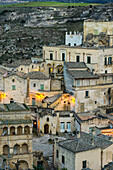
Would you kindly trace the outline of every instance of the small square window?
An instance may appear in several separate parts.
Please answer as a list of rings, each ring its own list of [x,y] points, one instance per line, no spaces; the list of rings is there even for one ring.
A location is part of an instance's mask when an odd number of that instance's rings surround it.
[[[14,85],[12,85],[12,90],[16,90],[16,86]]]
[[[62,163],[65,164],[65,158],[62,154]]]
[[[41,84],[40,87],[41,90],[44,90],[44,84]]]

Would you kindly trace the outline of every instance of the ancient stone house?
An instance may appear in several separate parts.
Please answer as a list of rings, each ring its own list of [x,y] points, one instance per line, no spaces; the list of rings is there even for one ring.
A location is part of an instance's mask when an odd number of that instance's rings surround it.
[[[68,110],[56,111],[53,110],[55,109],[47,108],[43,108],[39,107],[39,108],[35,106],[36,107],[30,106],[30,108],[31,108],[34,119],[35,120],[37,120],[37,129],[38,133],[45,134],[51,134],[56,135],[54,134],[68,133],[72,133],[76,130],[75,129],[74,114],[75,113]]]
[[[79,170],[81,169],[98,170],[96,169],[101,170],[104,166],[105,165],[112,161],[113,149],[113,142],[110,141],[96,136],[91,135],[93,134],[88,134],[83,132],[82,131],[78,137],[73,137],[73,138],[61,141],[56,141],[55,145],[54,146],[54,163],[55,167],[60,169],[63,168],[67,168],[67,170]]]
[[[5,165],[10,167],[11,169],[15,169],[15,165],[11,162],[17,163],[17,159],[19,161],[21,170],[22,169],[28,169],[28,168],[32,169],[33,161],[32,142],[32,129],[31,112],[28,107],[24,104],[17,103],[13,102],[14,103],[6,104],[1,104],[0,107],[0,150],[0,157],[1,157],[6,160],[6,164]]]

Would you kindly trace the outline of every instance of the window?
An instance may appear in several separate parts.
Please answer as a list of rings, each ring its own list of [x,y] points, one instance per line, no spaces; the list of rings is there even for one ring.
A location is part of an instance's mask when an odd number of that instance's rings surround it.
[[[12,79],[12,82],[15,82],[15,79]]]
[[[76,46],[76,43],[74,43],[74,46]]]
[[[76,62],[80,62],[80,56],[76,56]]]
[[[41,84],[40,87],[41,90],[44,90],[44,84]]]
[[[104,61],[104,65],[107,65],[107,58],[105,57]]]
[[[54,54],[50,53],[50,60],[53,60],[53,55]]]
[[[107,74],[107,70],[105,70],[105,74]]]
[[[56,158],[59,158],[59,152],[60,151],[56,150]]]
[[[80,85],[80,80],[77,80],[77,87],[81,86]]]
[[[108,60],[108,65],[111,65],[112,63],[112,57],[109,57]]]
[[[47,122],[49,122],[49,118],[47,118]]]
[[[34,65],[32,65],[32,70],[34,67]]]
[[[67,122],[67,132],[71,132],[71,123],[69,122]]]
[[[61,122],[61,132],[64,132],[65,130],[65,123],[63,122]]]
[[[85,97],[89,97],[89,91],[86,91],[85,94],[86,94]]]
[[[91,57],[89,56],[87,56],[87,63],[90,64],[91,62]]]
[[[12,90],[16,90],[16,86],[14,85],[12,85]]]
[[[87,166],[87,161],[86,160],[82,162],[82,168],[87,168],[86,164]]]
[[[71,43],[67,44],[70,46],[71,46]]]
[[[94,35],[98,35],[98,30],[95,30],[94,33]]]
[[[95,101],[95,104],[97,104],[97,101]]]
[[[24,68],[21,68],[21,72],[23,69]]]
[[[62,163],[65,164],[65,158],[62,154]]]
[[[62,61],[65,61],[65,53],[62,53]]]
[[[36,87],[36,84],[34,82],[33,87]]]

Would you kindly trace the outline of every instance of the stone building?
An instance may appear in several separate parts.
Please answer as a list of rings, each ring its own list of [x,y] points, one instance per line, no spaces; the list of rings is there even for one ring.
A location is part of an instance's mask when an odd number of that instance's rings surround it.
[[[112,88],[113,90],[112,80],[111,83],[106,83],[98,81],[99,77],[88,70],[88,68],[85,63],[78,62],[64,62],[64,79],[66,91],[69,93],[72,93],[75,99],[75,112],[77,113],[90,111],[95,109],[99,107],[100,106],[104,106],[112,103]]]
[[[1,104],[0,107],[0,150],[0,157],[1,157],[6,160],[6,166],[10,166],[11,169],[15,169],[15,165],[11,162],[17,163],[17,159],[19,161],[20,165],[19,167],[24,170],[29,168],[32,169],[33,161],[32,142],[32,129],[31,112],[29,108],[24,104],[17,103],[13,102],[14,103],[6,104]]]
[[[43,113],[42,112],[43,116],[40,113],[39,116],[40,127],[38,127],[43,134],[54,134],[67,133],[71,133],[75,131],[74,115],[74,113],[69,111],[58,111],[54,112],[53,114],[51,114],[47,112]]]
[[[77,46],[82,45],[82,39],[83,37],[81,33],[75,32],[74,33],[70,32],[69,35],[66,31],[65,40],[65,45],[73,46]]]
[[[104,166],[105,165],[112,161],[113,149],[113,142],[110,141],[96,136],[91,135],[93,134],[89,134],[82,132],[77,136],[79,137],[73,137],[73,138],[62,141],[56,141],[54,147],[54,165],[55,167],[60,169],[65,168],[67,168],[67,170],[79,170],[83,169],[96,170],[101,170]]]
[[[103,73],[112,73],[113,71],[112,60],[113,62],[113,57],[112,52],[113,54],[113,48],[109,47],[103,48],[105,47],[84,47],[86,46],[80,47],[73,47],[61,45],[62,46],[50,47],[44,46],[43,49],[43,58],[45,59],[46,63],[46,70],[49,70],[47,71],[49,74],[52,68],[54,71],[54,73],[58,73],[63,66],[64,61],[69,62],[82,62],[86,63],[87,67],[94,73],[98,74]]]
[[[1,91],[2,97],[0,102],[3,103],[9,103],[11,99],[17,102],[29,104],[29,105],[34,104],[32,105],[38,104],[40,107],[42,99],[46,98],[45,97],[45,96],[54,95],[54,93],[57,93],[61,91],[61,80],[52,78],[50,78],[43,73],[39,71],[37,71],[26,73],[20,72],[16,72],[12,71],[14,72],[9,72],[4,75],[5,76],[1,75],[1,80],[2,89]]]
[[[16,61],[9,63],[11,62],[6,63],[6,62],[1,65],[0,64],[0,68],[3,68],[7,70],[8,71],[17,71],[25,73],[27,73],[35,71],[40,71],[46,73],[45,68],[45,63],[43,62],[43,58],[41,58],[37,56],[35,57],[31,57],[31,59],[21,60],[14,60]]]
[[[73,133],[75,130],[75,116],[74,118],[75,113],[69,110],[58,110],[56,111],[52,108],[32,106],[34,105],[30,106],[29,106],[32,112],[33,116],[33,121],[37,122],[37,125],[33,128],[37,129],[37,132],[43,134],[51,134],[56,135],[54,134],[69,133]]]

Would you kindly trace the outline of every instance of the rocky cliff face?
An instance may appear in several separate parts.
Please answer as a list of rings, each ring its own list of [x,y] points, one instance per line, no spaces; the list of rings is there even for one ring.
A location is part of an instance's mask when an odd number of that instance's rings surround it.
[[[64,44],[65,32],[72,31],[80,31],[81,33],[83,26],[83,20],[86,19],[104,19],[113,20],[113,7],[110,5],[107,6],[105,5],[101,6],[89,7],[71,7],[65,8],[41,7],[37,7],[33,8],[29,7],[23,8],[0,8],[0,62],[10,59],[11,63],[16,57],[16,59],[21,58],[30,58],[31,56],[42,55],[42,49],[43,45],[59,45]]]

